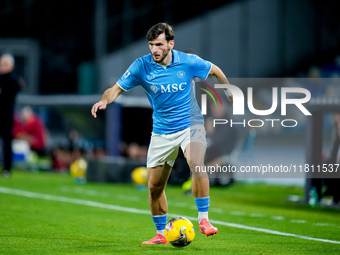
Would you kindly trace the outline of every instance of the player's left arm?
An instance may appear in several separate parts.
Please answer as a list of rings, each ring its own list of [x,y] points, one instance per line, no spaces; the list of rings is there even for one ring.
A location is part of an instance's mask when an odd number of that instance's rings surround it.
[[[219,67],[214,64],[213,63],[210,71],[209,74],[210,75],[219,83],[222,84],[229,84],[229,82],[227,78],[223,72]],[[232,104],[233,102],[233,97],[229,89],[224,89],[224,91],[228,99]]]

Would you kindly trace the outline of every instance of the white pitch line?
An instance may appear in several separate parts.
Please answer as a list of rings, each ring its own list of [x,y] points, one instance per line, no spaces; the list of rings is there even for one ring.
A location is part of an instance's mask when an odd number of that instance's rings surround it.
[[[63,202],[73,204],[83,205],[87,206],[107,209],[134,213],[150,215],[150,210],[145,210],[139,209],[120,206],[102,203],[93,201],[78,199],[70,198],[59,196],[39,193],[3,187],[0,186],[0,193],[21,196],[31,198],[43,199],[43,200]],[[318,241],[328,243],[340,244],[340,241],[310,237],[308,236],[299,235],[261,228],[248,226],[240,224],[226,222],[215,220],[210,220],[211,223],[230,227],[260,232],[276,235],[292,237],[314,241]],[[183,216],[190,220],[197,221],[197,217]],[[176,214],[168,214],[169,217],[174,217],[179,216]]]
[[[282,216],[272,216],[271,219],[276,220],[283,220],[286,218]]]
[[[308,222],[305,220],[297,220],[293,219],[289,221],[292,223],[296,223],[303,224]]]

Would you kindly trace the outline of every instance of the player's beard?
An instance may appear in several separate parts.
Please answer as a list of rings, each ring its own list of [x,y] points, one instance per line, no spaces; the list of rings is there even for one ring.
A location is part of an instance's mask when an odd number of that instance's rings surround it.
[[[165,52],[164,50],[163,56],[158,60],[155,59],[154,55],[152,56],[154,61],[158,64],[162,63],[164,60],[168,55],[170,51],[170,48],[167,48]]]

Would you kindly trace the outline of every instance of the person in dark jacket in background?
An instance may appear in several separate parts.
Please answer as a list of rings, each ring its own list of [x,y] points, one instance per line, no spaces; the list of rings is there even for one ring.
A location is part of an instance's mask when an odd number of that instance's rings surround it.
[[[0,135],[3,141],[3,174],[5,177],[9,177],[11,172],[12,162],[12,150],[11,143],[13,138],[12,134],[13,122],[13,114],[14,110],[15,98],[20,89],[20,88],[24,86],[24,81],[17,76],[13,71],[14,69],[15,61],[13,56],[9,54],[3,54],[0,58]]]

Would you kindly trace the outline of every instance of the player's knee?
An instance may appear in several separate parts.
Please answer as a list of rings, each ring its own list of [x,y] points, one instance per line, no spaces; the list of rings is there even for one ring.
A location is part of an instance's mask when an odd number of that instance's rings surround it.
[[[151,183],[149,183],[148,187],[150,195],[150,196],[152,199],[156,199],[160,197],[164,189],[163,184],[162,186],[153,184]]]
[[[193,171],[198,168],[202,167],[204,164],[202,160],[200,159],[190,159],[189,165],[191,170],[192,171]]]

